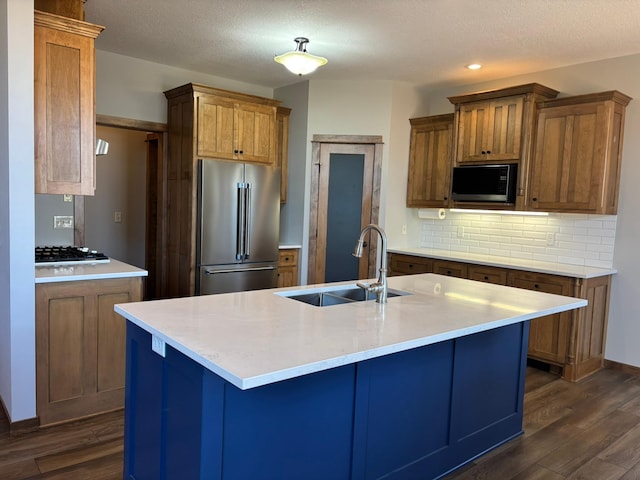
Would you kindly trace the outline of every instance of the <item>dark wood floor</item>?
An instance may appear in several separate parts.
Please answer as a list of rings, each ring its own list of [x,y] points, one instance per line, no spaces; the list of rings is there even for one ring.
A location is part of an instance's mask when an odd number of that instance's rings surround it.
[[[524,435],[491,452],[446,478],[450,480],[484,479],[489,480],[560,480],[564,479],[621,480],[640,479],[640,377],[614,369],[606,369],[577,384],[568,383],[547,372],[529,368],[526,385]],[[114,412],[85,420],[42,429],[36,432],[9,437],[6,418],[0,418],[0,480],[83,479],[101,480],[122,478],[123,446],[123,412]]]

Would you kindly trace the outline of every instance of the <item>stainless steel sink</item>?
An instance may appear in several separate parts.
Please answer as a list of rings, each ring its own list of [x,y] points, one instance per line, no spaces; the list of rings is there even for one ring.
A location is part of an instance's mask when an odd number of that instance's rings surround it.
[[[308,304],[321,307],[364,301],[375,300],[376,295],[356,286],[348,286],[344,288],[327,287],[323,289],[315,290],[287,292],[279,292],[278,295]],[[409,295],[410,293],[392,289],[388,289],[388,298],[405,295]]]

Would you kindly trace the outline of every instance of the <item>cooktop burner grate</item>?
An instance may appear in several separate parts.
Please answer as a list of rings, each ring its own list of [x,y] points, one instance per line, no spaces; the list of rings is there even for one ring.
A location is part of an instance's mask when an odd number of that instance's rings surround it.
[[[84,247],[66,246],[46,246],[35,248],[35,265],[65,265],[89,262],[94,263],[105,263],[109,262],[109,257],[102,253]]]

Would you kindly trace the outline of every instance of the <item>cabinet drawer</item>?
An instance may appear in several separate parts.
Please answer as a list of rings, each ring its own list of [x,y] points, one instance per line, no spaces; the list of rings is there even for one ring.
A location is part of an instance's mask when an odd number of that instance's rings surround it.
[[[398,254],[392,254],[390,262],[391,271],[391,275],[400,275],[415,274],[432,273],[432,268],[433,260],[421,257]]]
[[[494,267],[474,265],[468,265],[468,278],[472,280],[502,285],[507,285],[507,271],[504,269]]]
[[[298,261],[298,251],[295,249],[288,249],[284,250],[280,250],[279,255],[278,266],[288,266],[297,265]]]
[[[468,265],[463,263],[454,262],[442,260],[434,260],[433,265],[433,273],[444,275],[457,277],[462,278],[467,278]]]

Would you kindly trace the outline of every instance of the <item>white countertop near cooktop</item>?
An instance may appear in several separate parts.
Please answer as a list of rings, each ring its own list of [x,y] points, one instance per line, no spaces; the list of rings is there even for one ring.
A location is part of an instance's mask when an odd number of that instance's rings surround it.
[[[78,264],[55,266],[35,266],[35,283],[45,283],[116,278],[123,278],[141,276],[148,276],[148,271],[111,258],[108,263],[96,263],[86,262]]]
[[[372,300],[324,307],[315,307],[277,294],[284,292],[309,292],[320,286],[272,289],[122,304],[115,305],[115,310],[132,322],[239,388],[247,389],[388,354],[399,352],[527,320],[541,316],[586,306],[586,300],[432,274],[389,277],[389,287],[412,294],[389,298],[387,304],[381,305]],[[349,285],[355,282],[339,282],[323,286]]]
[[[534,272],[561,275],[576,278],[592,278],[609,275],[617,273],[616,268],[603,268],[573,265],[507,257],[502,257],[453,251],[416,247],[411,248],[407,247],[389,248],[387,252],[392,253],[406,254],[446,260],[459,261],[483,265],[524,270]]]

